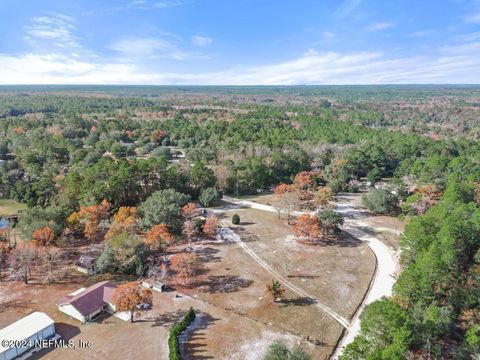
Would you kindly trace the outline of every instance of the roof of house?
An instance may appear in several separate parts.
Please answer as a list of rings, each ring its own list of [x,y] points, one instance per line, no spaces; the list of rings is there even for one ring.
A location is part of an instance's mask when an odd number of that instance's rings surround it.
[[[76,262],[76,266],[79,266],[85,268],[89,268],[93,265],[94,265],[96,260],[94,257],[85,255],[82,255],[78,261]]]
[[[27,339],[33,335],[55,323],[49,316],[42,312],[36,312],[24,317],[12,324],[0,330],[0,353],[5,351],[11,347],[5,347],[1,345],[1,340],[17,340],[21,341]]]
[[[70,304],[79,312],[84,316],[88,316],[102,307],[107,303],[112,303],[112,298],[116,285],[109,281],[104,281],[93,285],[88,288],[73,295],[68,295],[64,297],[57,302],[57,305],[65,305]]]

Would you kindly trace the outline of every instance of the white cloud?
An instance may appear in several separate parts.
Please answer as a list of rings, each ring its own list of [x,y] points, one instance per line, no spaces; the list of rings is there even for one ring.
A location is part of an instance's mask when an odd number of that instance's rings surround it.
[[[332,32],[328,31],[326,31],[321,34],[321,35],[323,39],[327,40],[335,38],[336,34]]]
[[[126,9],[131,8],[139,10],[144,10],[161,9],[180,6],[186,4],[186,2],[180,1],[158,1],[138,0],[134,0],[129,3],[126,7],[120,8],[122,9]]]
[[[124,56],[128,58],[139,58],[143,57],[158,58],[164,58],[178,60],[193,59],[191,58],[200,59],[206,59],[209,57],[204,54],[186,51],[181,49],[181,45],[180,40],[170,36],[169,38],[126,38],[116,41],[109,46],[110,49],[119,52]]]
[[[376,22],[368,25],[365,29],[367,31],[371,32],[375,31],[379,31],[387,29],[395,26],[395,24],[394,23],[386,22]]]
[[[76,28],[74,24],[75,20],[74,18],[60,14],[53,14],[48,16],[40,16],[32,18],[32,24],[25,28],[26,34],[25,39],[32,41],[47,41],[54,46],[62,48],[79,48],[78,38],[74,34]]]
[[[214,40],[208,37],[199,36],[197,35],[198,36],[193,36],[191,39],[192,44],[196,46],[203,47],[208,45],[212,43],[213,41]]]
[[[20,56],[0,55],[0,82],[8,84],[16,83],[31,84],[40,83],[107,84],[225,84],[251,85],[255,84],[276,85],[319,84],[385,84],[408,83],[480,83],[480,75],[477,70],[480,66],[480,42],[470,44],[460,44],[456,47],[442,49],[437,56],[417,56],[396,58],[388,57],[384,53],[372,52],[344,53],[332,52],[320,53],[311,48],[301,57],[284,62],[250,67],[239,66],[217,72],[179,73],[155,71],[151,69],[144,69],[133,62],[121,63],[117,61],[83,61],[76,58],[63,56],[27,54]]]
[[[464,20],[469,23],[480,23],[480,11],[479,13],[473,14],[468,15],[464,17]]]
[[[87,60],[83,55],[75,53],[68,55],[51,54],[47,55],[32,53],[20,55],[0,55],[0,83],[11,84],[42,84],[46,83],[75,84],[222,84],[252,85],[256,84],[275,85],[320,84],[382,84],[415,83],[480,83],[480,34],[475,32],[454,37],[445,46],[423,55],[397,57],[379,52],[366,51],[360,52],[320,52],[315,49],[309,49],[302,55],[283,62],[265,64],[254,66],[239,66],[211,72],[165,72],[155,68],[145,68],[140,65],[141,61],[130,54],[140,54],[140,58],[144,56],[171,56],[172,46],[171,42],[155,39],[125,39],[116,43],[114,48],[125,56],[109,59],[89,56]]]
[[[335,17],[340,18],[344,18],[350,15],[361,2],[363,0],[344,0],[337,9],[334,14]]]
[[[409,33],[408,36],[413,37],[419,38],[426,37],[430,36],[431,35],[435,34],[435,31],[431,30],[419,30],[421,31],[417,31]]]

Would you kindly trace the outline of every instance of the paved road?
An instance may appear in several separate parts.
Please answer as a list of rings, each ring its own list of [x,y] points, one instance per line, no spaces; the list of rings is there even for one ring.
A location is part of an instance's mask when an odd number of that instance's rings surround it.
[[[363,220],[362,209],[348,202],[336,203],[337,211],[343,214],[346,220],[343,229],[366,244],[374,253],[376,260],[376,270],[368,291],[363,302],[359,307],[356,313],[350,321],[346,320],[327,307],[316,300],[319,307],[326,312],[346,328],[345,334],[339,343],[332,357],[336,360],[343,350],[360,332],[360,321],[359,317],[366,305],[382,298],[391,296],[398,264],[398,254],[393,251],[389,248],[381,241],[362,230],[367,225]],[[277,209],[271,206],[225,196],[224,195],[223,200],[237,205],[245,206],[260,210],[278,213]],[[237,235],[241,245],[252,257],[257,257],[261,261],[271,270],[273,270],[251,250],[245,245]],[[276,276],[279,281],[283,278],[277,273]],[[286,280],[282,281],[286,287]],[[301,292],[304,290],[296,288]]]

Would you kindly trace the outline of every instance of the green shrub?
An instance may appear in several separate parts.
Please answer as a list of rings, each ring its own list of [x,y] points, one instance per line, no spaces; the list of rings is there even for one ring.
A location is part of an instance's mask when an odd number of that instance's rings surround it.
[[[393,194],[386,190],[382,189],[372,189],[370,192],[362,196],[362,201],[363,205],[373,212],[377,214],[390,214],[394,213],[397,207],[398,201],[397,197]]]
[[[199,201],[201,205],[206,207],[210,206],[221,199],[222,198],[222,194],[214,187],[210,187],[205,189],[201,192],[200,198],[199,196]]]
[[[367,174],[367,181],[370,182],[370,186],[373,186],[382,179],[382,172],[379,168],[375,167]]]
[[[183,331],[185,331],[189,325],[193,322],[196,316],[195,311],[191,307],[185,315],[181,321],[174,323],[170,330],[168,342],[169,348],[169,360],[181,360],[180,348],[179,337]]]
[[[269,347],[266,354],[264,355],[263,360],[311,360],[311,358],[306,352],[296,346],[291,352],[286,345],[279,341],[274,341]]]
[[[232,224],[236,225],[240,224],[240,216],[238,214],[234,214],[232,217]]]

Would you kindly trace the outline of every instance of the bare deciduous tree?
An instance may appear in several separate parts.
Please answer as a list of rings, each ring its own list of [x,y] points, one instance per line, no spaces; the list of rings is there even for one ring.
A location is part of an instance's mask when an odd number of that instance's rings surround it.
[[[31,274],[31,270],[33,265],[34,260],[37,258],[38,254],[37,248],[33,244],[25,243],[18,243],[16,247],[12,250],[11,255],[11,262],[12,274],[14,278],[23,280],[26,285],[28,282],[28,278]]]

